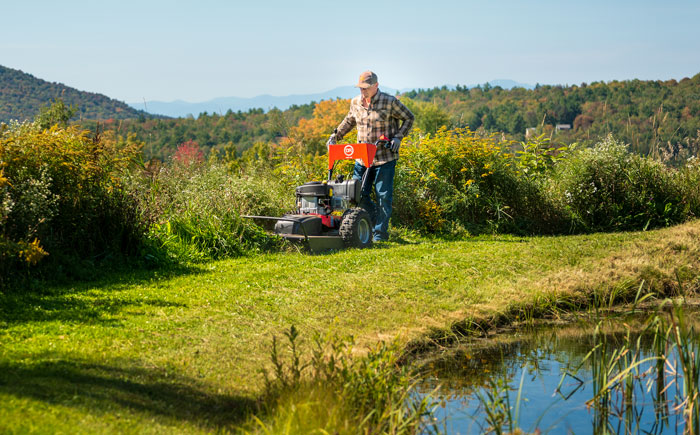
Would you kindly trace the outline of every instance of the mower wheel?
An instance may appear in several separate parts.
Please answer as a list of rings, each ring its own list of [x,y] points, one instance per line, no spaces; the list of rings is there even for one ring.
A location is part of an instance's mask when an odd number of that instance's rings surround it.
[[[370,216],[368,212],[362,208],[351,208],[344,214],[341,225],[339,229],[339,233],[344,242],[347,247],[364,248],[371,246],[372,242],[372,228]]]

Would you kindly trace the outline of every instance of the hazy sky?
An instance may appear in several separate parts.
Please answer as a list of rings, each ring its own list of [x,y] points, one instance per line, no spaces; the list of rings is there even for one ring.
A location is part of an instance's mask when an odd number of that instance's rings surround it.
[[[193,102],[228,96],[250,97],[262,94],[283,95],[313,93],[353,84],[362,70],[373,69],[383,84],[395,88],[431,87],[446,84],[474,84],[496,79],[512,79],[523,83],[574,84],[603,80],[650,79],[679,79],[700,73],[700,0],[657,0],[519,1],[515,0],[453,1],[442,0],[366,1],[321,1],[125,0],[106,2],[95,0],[0,0],[0,65],[22,70],[39,78],[106,95],[126,102],[186,100]]]

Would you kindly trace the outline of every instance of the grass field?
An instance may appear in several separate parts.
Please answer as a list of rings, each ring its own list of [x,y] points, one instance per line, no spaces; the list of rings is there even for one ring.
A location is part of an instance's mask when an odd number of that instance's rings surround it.
[[[585,308],[596,302],[614,303],[635,294],[643,280],[646,288],[668,295],[697,290],[700,265],[700,221],[648,232],[525,238],[498,236],[451,241],[404,238],[365,251],[351,250],[325,255],[286,253],[246,257],[168,271],[133,270],[102,276],[89,283],[46,287],[39,292],[14,291],[0,295],[0,432],[213,432],[233,430],[247,420],[264,385],[260,369],[268,364],[271,337],[296,324],[305,338],[329,330],[354,335],[360,345],[397,338],[403,343],[418,343],[464,329],[464,324],[484,327],[523,318],[557,314],[561,310]]]

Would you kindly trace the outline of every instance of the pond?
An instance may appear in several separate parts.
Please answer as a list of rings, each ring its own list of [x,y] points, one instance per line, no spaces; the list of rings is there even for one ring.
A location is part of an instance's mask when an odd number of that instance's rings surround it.
[[[517,328],[487,339],[474,340],[462,346],[442,351],[421,361],[422,380],[419,389],[423,395],[437,389],[438,406],[434,414],[436,430],[453,434],[508,433],[516,429],[529,433],[535,432],[556,434],[641,433],[661,434],[682,433],[688,428],[697,429],[699,417],[698,378],[698,340],[693,323],[698,318],[698,310],[668,310],[664,313],[608,316],[603,320],[596,316],[581,318],[571,323],[532,328]]]

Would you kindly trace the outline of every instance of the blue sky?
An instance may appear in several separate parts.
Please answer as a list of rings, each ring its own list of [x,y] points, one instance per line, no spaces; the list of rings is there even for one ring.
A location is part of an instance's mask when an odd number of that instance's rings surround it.
[[[635,1],[593,0],[587,2],[494,0],[481,2],[429,0],[417,1],[264,1],[168,0],[74,1],[2,0],[0,7],[0,65],[22,70],[41,78],[130,102],[179,99],[194,102],[229,96],[250,97],[262,94],[282,95],[314,93],[354,83],[361,70],[374,69],[382,83],[393,88],[431,87],[446,84],[474,84],[496,79],[511,79],[522,83],[577,84],[584,82],[636,79],[679,79],[700,73],[700,0]]]

